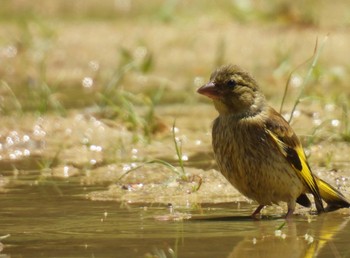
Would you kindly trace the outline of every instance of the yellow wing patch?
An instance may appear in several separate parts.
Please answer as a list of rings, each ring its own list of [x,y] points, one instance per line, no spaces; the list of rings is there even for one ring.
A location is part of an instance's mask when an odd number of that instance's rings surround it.
[[[270,131],[271,130],[266,129],[266,130],[276,144],[278,148],[297,174],[300,179],[311,192],[314,195],[317,209],[318,211],[323,210],[323,206],[318,186],[314,177],[306,160],[304,152],[300,144],[293,148],[293,147],[289,146],[281,140],[279,139],[277,135]]]

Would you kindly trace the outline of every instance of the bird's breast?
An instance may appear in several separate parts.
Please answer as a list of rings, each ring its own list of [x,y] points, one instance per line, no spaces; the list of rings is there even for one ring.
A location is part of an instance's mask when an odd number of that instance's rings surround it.
[[[232,185],[244,195],[261,203],[268,204],[290,198],[290,195],[297,195],[301,190],[302,186],[292,169],[287,163],[276,147],[272,143],[268,137],[263,126],[253,124],[248,121],[229,119],[223,119],[219,117],[214,121],[212,135],[212,143],[215,156],[218,166],[221,172]],[[292,182],[298,185],[297,189],[294,194],[289,189]]]

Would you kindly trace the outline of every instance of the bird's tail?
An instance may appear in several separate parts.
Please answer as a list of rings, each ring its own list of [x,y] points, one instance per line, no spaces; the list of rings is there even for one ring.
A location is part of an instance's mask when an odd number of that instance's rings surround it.
[[[342,208],[348,208],[350,207],[350,203],[349,202],[342,193],[329,184],[323,180],[317,177],[315,177],[319,190],[321,197],[327,204],[326,210],[327,212],[336,210]]]

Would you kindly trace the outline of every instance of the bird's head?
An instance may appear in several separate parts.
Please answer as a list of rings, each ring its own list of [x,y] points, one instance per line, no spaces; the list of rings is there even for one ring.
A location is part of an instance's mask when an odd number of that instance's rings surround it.
[[[229,114],[246,116],[259,112],[264,105],[265,98],[260,91],[257,82],[246,72],[237,66],[233,65],[226,65],[219,68],[213,72],[208,83],[199,88],[197,92],[206,96],[212,99],[216,108],[220,114]]]

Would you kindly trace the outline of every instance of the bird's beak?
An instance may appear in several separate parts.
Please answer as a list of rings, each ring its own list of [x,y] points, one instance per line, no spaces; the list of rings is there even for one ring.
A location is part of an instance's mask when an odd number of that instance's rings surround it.
[[[212,99],[217,99],[220,95],[220,94],[217,88],[213,82],[210,82],[200,87],[197,91],[198,93],[206,96]]]

